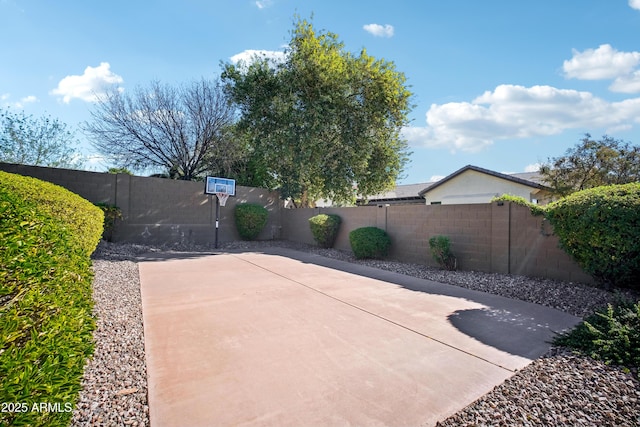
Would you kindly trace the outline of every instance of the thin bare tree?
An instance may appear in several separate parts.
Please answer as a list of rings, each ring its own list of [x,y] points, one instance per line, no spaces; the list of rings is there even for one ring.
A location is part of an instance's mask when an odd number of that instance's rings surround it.
[[[169,171],[173,177],[185,180],[193,180],[210,171],[212,164],[227,164],[239,155],[235,150],[231,130],[234,120],[234,111],[218,81],[202,80],[175,87],[155,81],[147,87],[138,87],[131,96],[115,89],[99,97],[95,108],[91,113],[93,120],[84,124],[83,129],[89,136],[94,147],[103,155],[120,167],[129,167],[135,170],[154,167]]]

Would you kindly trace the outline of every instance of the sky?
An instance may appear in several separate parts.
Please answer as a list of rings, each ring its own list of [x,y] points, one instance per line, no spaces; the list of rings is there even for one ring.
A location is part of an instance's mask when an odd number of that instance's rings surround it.
[[[470,164],[505,173],[532,171],[549,158],[561,156],[588,133],[597,139],[605,135],[640,145],[640,0],[548,0],[526,1],[490,0],[367,0],[187,0],[141,1],[0,0],[0,106],[38,116],[51,115],[75,129],[87,170],[104,171],[109,167],[79,130],[82,122],[90,121],[96,95],[112,86],[129,93],[154,81],[176,85],[219,76],[222,64],[249,57],[255,51],[278,57],[289,40],[296,15],[310,20],[316,29],[336,33],[347,51],[358,53],[365,47],[369,55],[395,63],[397,70],[404,73],[413,96],[410,123],[402,132],[413,152],[398,185],[434,181]]]

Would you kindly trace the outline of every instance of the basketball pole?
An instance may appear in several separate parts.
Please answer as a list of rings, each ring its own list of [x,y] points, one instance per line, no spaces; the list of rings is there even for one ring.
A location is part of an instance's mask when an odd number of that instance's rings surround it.
[[[218,247],[218,241],[219,221],[219,208],[220,208],[219,204],[219,200],[217,194],[215,195],[216,205],[216,209],[215,230],[215,241],[214,246],[216,250]]]

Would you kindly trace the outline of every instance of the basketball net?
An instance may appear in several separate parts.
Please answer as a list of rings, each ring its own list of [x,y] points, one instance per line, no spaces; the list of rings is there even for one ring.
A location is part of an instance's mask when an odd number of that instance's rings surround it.
[[[216,194],[215,192],[217,199],[218,197],[219,205],[224,207],[228,198],[229,198],[229,194],[227,193],[217,192]]]

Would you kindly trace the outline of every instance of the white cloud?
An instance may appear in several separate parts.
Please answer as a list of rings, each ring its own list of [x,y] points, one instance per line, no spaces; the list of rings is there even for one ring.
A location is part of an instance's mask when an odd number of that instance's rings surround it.
[[[564,61],[563,68],[566,77],[584,80],[589,80],[610,79],[626,75],[632,72],[634,68],[640,64],[640,52],[622,52],[618,51],[608,44],[604,44],[595,49],[588,49],[582,52],[573,49],[573,57],[569,60]]]
[[[484,149],[498,140],[527,138],[531,137],[555,135],[571,129],[615,128],[640,122],[640,98],[629,99],[619,102],[610,103],[587,92],[559,89],[548,86],[525,87],[514,85],[499,85],[493,92],[489,91],[470,102],[455,102],[439,105],[433,103],[426,115],[427,127],[412,127],[403,129],[403,135],[411,145],[433,148],[446,148],[453,152],[459,151],[474,152]]]
[[[0,101],[4,102],[4,105],[20,109],[24,108],[26,104],[34,103],[39,101],[37,97],[33,95],[30,95],[22,98],[18,101],[14,102],[9,102],[11,95],[9,92],[4,94],[0,95]]]
[[[611,91],[623,93],[640,93],[640,70],[627,75],[616,78],[609,88]]]
[[[256,59],[266,59],[274,63],[284,62],[285,57],[285,53],[282,51],[256,50],[246,50],[233,56],[229,58],[233,64],[238,64],[240,63],[249,64]]]
[[[37,97],[33,95],[29,95],[29,96],[22,98],[20,102],[25,103],[31,103],[36,102],[38,101]]]
[[[85,155],[82,159],[86,169],[89,170],[99,170],[97,169],[103,170],[107,169],[106,165],[110,159],[100,154],[92,153],[91,154]]]
[[[538,172],[540,168],[541,164],[539,163],[533,163],[535,164],[530,164],[526,166],[525,165],[524,172]]]
[[[58,83],[58,87],[50,92],[53,95],[57,95],[62,97],[64,103],[68,103],[75,98],[88,102],[95,102],[98,96],[104,93],[110,87],[117,86],[123,82],[123,78],[110,70],[110,63],[103,62],[97,67],[88,66],[84,71],[84,75],[71,75],[64,78]],[[123,89],[119,86],[118,91]]]
[[[629,0],[629,6],[634,9],[639,10],[640,10],[640,0]]]
[[[27,104],[38,102],[38,98],[37,97],[33,95],[29,95],[20,99],[21,100],[13,104],[16,108],[23,108]]]
[[[391,38],[394,34],[394,27],[388,24],[384,25],[376,24],[368,24],[363,26],[363,29],[373,35],[379,37],[384,37]]]
[[[443,175],[434,175],[430,177],[429,182],[434,182],[442,180],[445,176]]]
[[[259,1],[255,1],[255,5],[260,9],[263,9],[269,7],[273,4],[273,1],[271,0],[257,0]]]

